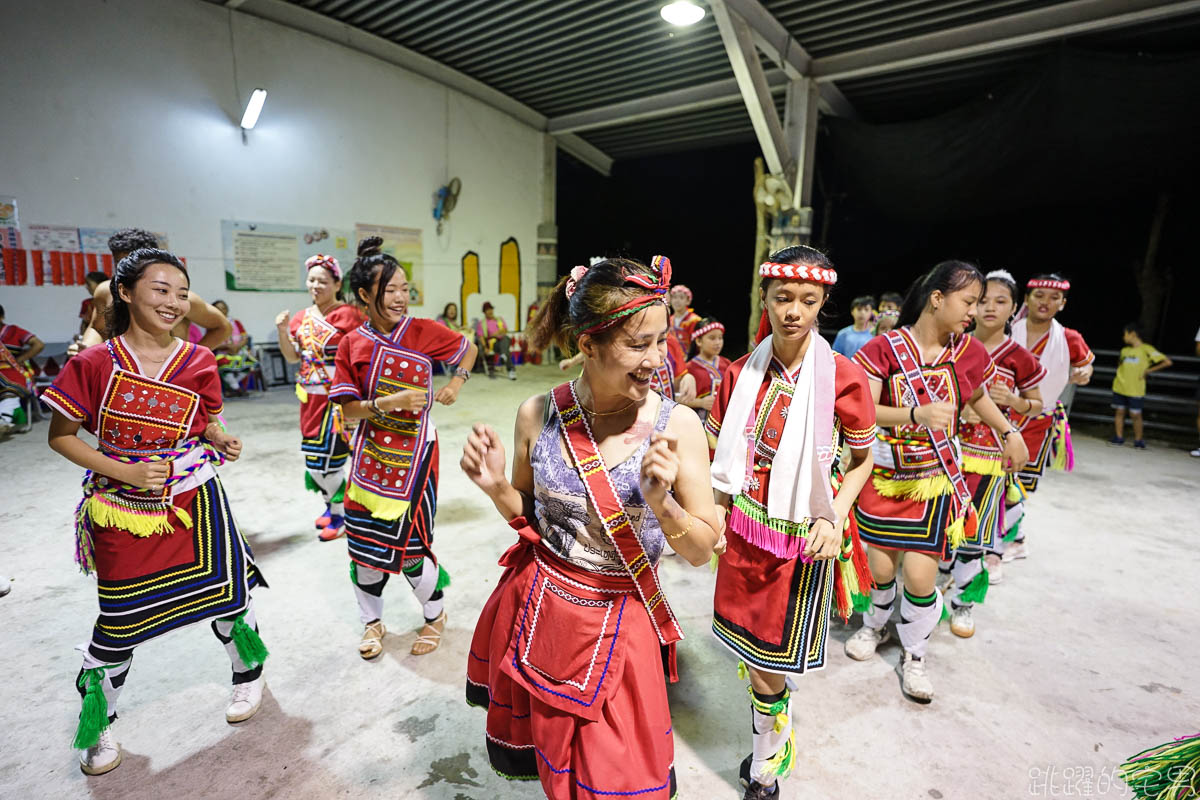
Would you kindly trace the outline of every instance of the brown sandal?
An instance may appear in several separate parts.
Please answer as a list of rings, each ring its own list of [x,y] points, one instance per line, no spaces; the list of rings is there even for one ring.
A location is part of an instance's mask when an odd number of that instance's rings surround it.
[[[358,649],[360,656],[365,660],[370,660],[376,658],[383,652],[382,641],[386,633],[386,628],[380,619],[366,625]]]
[[[440,645],[447,619],[447,615],[444,610],[433,622],[427,623],[423,626],[411,649],[411,654],[420,656],[434,652]]]

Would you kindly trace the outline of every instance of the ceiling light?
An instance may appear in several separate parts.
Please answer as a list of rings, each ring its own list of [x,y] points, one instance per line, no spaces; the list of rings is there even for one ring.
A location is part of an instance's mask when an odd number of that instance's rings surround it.
[[[254,128],[257,122],[265,101],[267,94],[267,90],[260,88],[256,88],[252,92],[241,120],[240,127],[244,130],[249,130]]]
[[[705,9],[688,0],[677,0],[661,7],[660,12],[661,17],[670,24],[680,27],[690,26],[700,21],[705,16]]]

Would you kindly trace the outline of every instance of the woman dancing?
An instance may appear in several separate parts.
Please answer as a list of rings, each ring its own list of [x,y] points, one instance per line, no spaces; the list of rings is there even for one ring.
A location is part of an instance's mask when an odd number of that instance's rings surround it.
[[[111,280],[112,300],[107,310],[109,339],[72,357],[41,399],[55,412],[49,430],[49,447],[85,470],[83,499],[76,511],[77,561],[84,572],[96,574],[100,609],[76,684],[84,700],[75,739],[83,773],[96,776],[117,768],[123,756],[112,732],[118,698],[127,680],[135,647],[188,624],[208,621],[231,659],[233,691],[225,716],[230,724],[251,718],[262,704],[262,664],[268,653],[258,635],[250,590],[264,583],[234,519],[214,466],[239,457],[243,444],[224,429],[219,372],[211,350],[173,337],[171,330],[188,312],[189,280],[183,264],[169,252],[145,247],[121,259]],[[81,427],[98,439],[98,450],[76,436]]]
[[[301,362],[297,375],[296,393],[300,401],[301,448],[306,466],[305,482],[308,490],[321,494],[325,502],[325,511],[314,521],[321,541],[330,541],[344,534],[344,498],[345,484],[343,468],[349,453],[346,426],[340,405],[329,402],[329,391],[334,375],[333,361],[342,337],[362,324],[364,318],[360,310],[341,301],[343,273],[337,258],[318,254],[306,260],[307,277],[305,283],[314,304],[290,317],[290,311],[280,312],[276,319],[280,351],[289,363]]]
[[[668,337],[666,296],[670,273],[619,258],[576,269],[558,284],[533,326],[531,345],[538,350],[553,340],[565,351],[577,346],[585,355],[581,377],[526,401],[518,410],[511,481],[505,477],[506,454],[493,427],[477,423],[469,437],[460,465],[520,536],[500,561],[506,569],[479,617],[468,660],[467,703],[487,708],[486,743],[492,767],[505,778],[539,780],[546,795],[554,800],[635,796],[660,799],[674,797],[673,742],[661,646],[668,647],[667,670],[674,679],[673,646],[683,635],[658,582],[656,563],[668,545],[695,566],[708,561],[720,527],[711,493],[705,438],[696,414],[651,390],[651,375],[664,361]]]

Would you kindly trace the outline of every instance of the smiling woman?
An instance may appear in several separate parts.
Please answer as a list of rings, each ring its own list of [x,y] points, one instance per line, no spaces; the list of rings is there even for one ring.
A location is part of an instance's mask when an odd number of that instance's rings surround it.
[[[674,645],[683,635],[658,583],[656,564],[668,546],[697,566],[708,560],[720,528],[711,495],[706,444],[696,413],[651,390],[651,378],[667,356],[670,261],[657,256],[651,267],[618,258],[575,269],[556,286],[532,327],[531,347],[538,350],[553,340],[565,351],[578,347],[584,358],[581,378],[527,400],[518,410],[512,480],[505,478],[506,456],[499,434],[486,423],[473,426],[460,464],[520,537],[501,562],[507,568],[478,620],[468,662],[466,702],[488,709],[485,734],[492,768],[507,778],[540,779],[546,796],[554,798],[631,795],[664,800],[675,795],[674,755],[661,646],[666,648],[670,679],[675,680]]]
[[[100,610],[77,683],[84,700],[74,745],[81,750],[81,770],[94,776],[118,767],[122,753],[110,729],[135,646],[190,623],[211,620],[216,637],[224,644],[233,665],[233,693],[225,718],[236,723],[255,715],[262,701],[262,663],[268,653],[257,633],[250,590],[263,582],[248,547],[235,523],[214,467],[241,455],[241,441],[227,432],[220,417],[222,402],[216,362],[210,350],[171,336],[171,329],[188,311],[188,274],[180,261],[167,251],[145,248],[127,255],[116,267],[109,315],[112,338],[73,357],[41,399],[55,412],[49,431],[49,447],[85,470],[84,498],[76,511],[76,558],[83,571],[96,573]],[[97,437],[98,450],[76,436],[81,427]]]

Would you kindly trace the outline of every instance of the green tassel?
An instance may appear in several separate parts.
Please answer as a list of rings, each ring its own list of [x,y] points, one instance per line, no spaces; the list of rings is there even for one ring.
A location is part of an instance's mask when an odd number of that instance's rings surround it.
[[[98,667],[84,670],[78,681],[78,686],[83,687],[87,683],[77,729],[72,746],[77,749],[87,749],[96,745],[101,734],[109,723],[107,701],[103,691],[104,667]]]
[[[1016,522],[1005,534],[1003,537],[1003,541],[1008,542],[1012,542],[1016,540],[1019,533],[1023,518]]]
[[[772,773],[781,779],[787,777],[792,770],[794,763],[794,731],[792,731],[783,748],[768,760],[764,766],[764,771]]]
[[[980,573],[973,578],[960,592],[957,599],[961,604],[976,603],[983,603],[987,594],[989,586],[989,577],[987,569],[982,569]]]
[[[344,497],[346,485],[345,479],[343,480],[335,494],[332,498],[331,502],[335,504],[344,502]]]
[[[710,559],[709,563],[710,569],[710,573],[716,573],[718,567],[720,556],[714,552]]]
[[[951,617],[950,604],[947,600],[945,603],[944,601],[939,623],[950,619]]]
[[[872,611],[874,606],[872,598],[869,594],[852,593],[853,611],[859,613],[867,613]]]
[[[310,473],[306,471],[305,474],[305,486],[308,491],[321,494],[322,490]]]
[[[451,578],[448,572],[439,563],[438,568],[439,572],[437,582],[434,590],[435,592],[443,590],[451,585]]]
[[[1133,796],[1139,800],[1186,800],[1196,797],[1196,790],[1200,780],[1200,736],[1192,735],[1149,749],[1130,758],[1118,768],[1118,775],[1133,792]]]
[[[259,634],[244,621],[245,610],[234,621],[231,636],[241,660],[247,667],[254,668],[264,663],[269,653]]]
[[[351,580],[353,584],[357,585],[358,581],[357,574],[357,566],[356,562],[352,561],[350,563],[350,574]]]
[[[737,667],[737,673],[739,680],[746,680],[748,677],[748,670],[744,662],[739,660]]]

